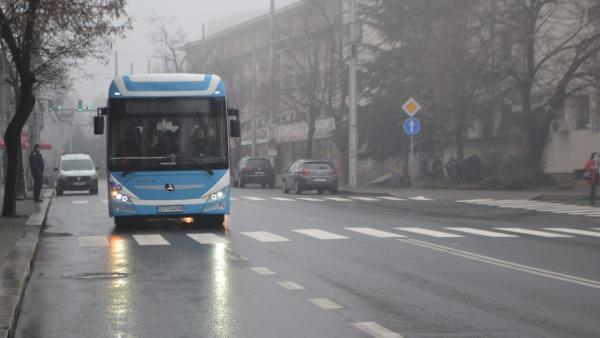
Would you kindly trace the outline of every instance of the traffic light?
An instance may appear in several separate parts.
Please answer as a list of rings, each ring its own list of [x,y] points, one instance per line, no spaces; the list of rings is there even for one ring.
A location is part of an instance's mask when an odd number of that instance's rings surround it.
[[[86,106],[86,111],[93,111],[93,105],[89,104],[87,105]]]
[[[56,105],[56,109],[57,111],[61,111],[62,110],[62,106],[63,105],[60,104]]]
[[[82,112],[83,110],[83,104],[81,99],[79,99],[78,102],[77,110],[78,112]]]
[[[52,99],[48,99],[48,107],[47,105],[48,112],[52,112],[54,108],[54,101]]]

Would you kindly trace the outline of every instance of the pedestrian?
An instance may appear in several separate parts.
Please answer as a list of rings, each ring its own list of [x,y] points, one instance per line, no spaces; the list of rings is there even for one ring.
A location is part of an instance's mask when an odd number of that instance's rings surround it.
[[[593,152],[590,157],[590,159],[586,162],[584,176],[588,181],[590,185],[590,204],[595,206],[595,198],[596,192],[600,177],[600,156],[597,152]]]
[[[41,202],[42,200],[40,196],[43,181],[44,163],[43,158],[40,152],[39,148],[39,144],[35,144],[34,148],[30,155],[29,162],[30,168],[34,183],[34,202]]]

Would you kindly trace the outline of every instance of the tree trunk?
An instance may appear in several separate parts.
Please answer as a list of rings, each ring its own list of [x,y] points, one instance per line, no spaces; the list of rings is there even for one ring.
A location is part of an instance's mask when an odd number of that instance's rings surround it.
[[[313,145],[315,130],[316,130],[315,125],[315,118],[311,117],[309,119],[309,124],[308,122],[309,127],[308,132],[307,139],[306,158],[310,160],[313,156]]]
[[[6,130],[4,138],[7,154],[7,167],[3,205],[2,216],[16,216],[16,198],[18,174],[18,156],[21,151],[21,141],[20,137],[23,127],[28,119],[34,106],[35,99],[33,92],[34,77],[31,73],[21,77],[20,95],[15,113]]]
[[[460,161],[464,160],[464,131],[463,126],[459,125],[456,127],[455,134],[455,143],[457,154],[457,160]]]

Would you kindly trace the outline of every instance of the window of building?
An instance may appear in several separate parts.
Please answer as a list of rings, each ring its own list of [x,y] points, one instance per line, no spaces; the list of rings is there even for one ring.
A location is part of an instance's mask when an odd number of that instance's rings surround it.
[[[582,96],[576,96],[574,99],[574,111],[576,118],[576,130],[587,129],[590,121],[589,100],[588,95]]]

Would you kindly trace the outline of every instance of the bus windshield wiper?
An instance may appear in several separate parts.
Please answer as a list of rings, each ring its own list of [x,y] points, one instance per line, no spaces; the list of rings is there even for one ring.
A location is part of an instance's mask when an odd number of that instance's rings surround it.
[[[185,162],[192,163],[199,167],[200,169],[204,170],[211,176],[215,175],[214,174],[214,171],[209,167],[208,166],[197,161],[192,158],[178,158],[177,161],[180,162]]]
[[[126,160],[159,160],[170,159],[170,157],[114,157],[110,159],[111,161]],[[141,170],[144,166],[136,166],[126,170],[122,173],[123,178],[130,174],[137,171]]]

